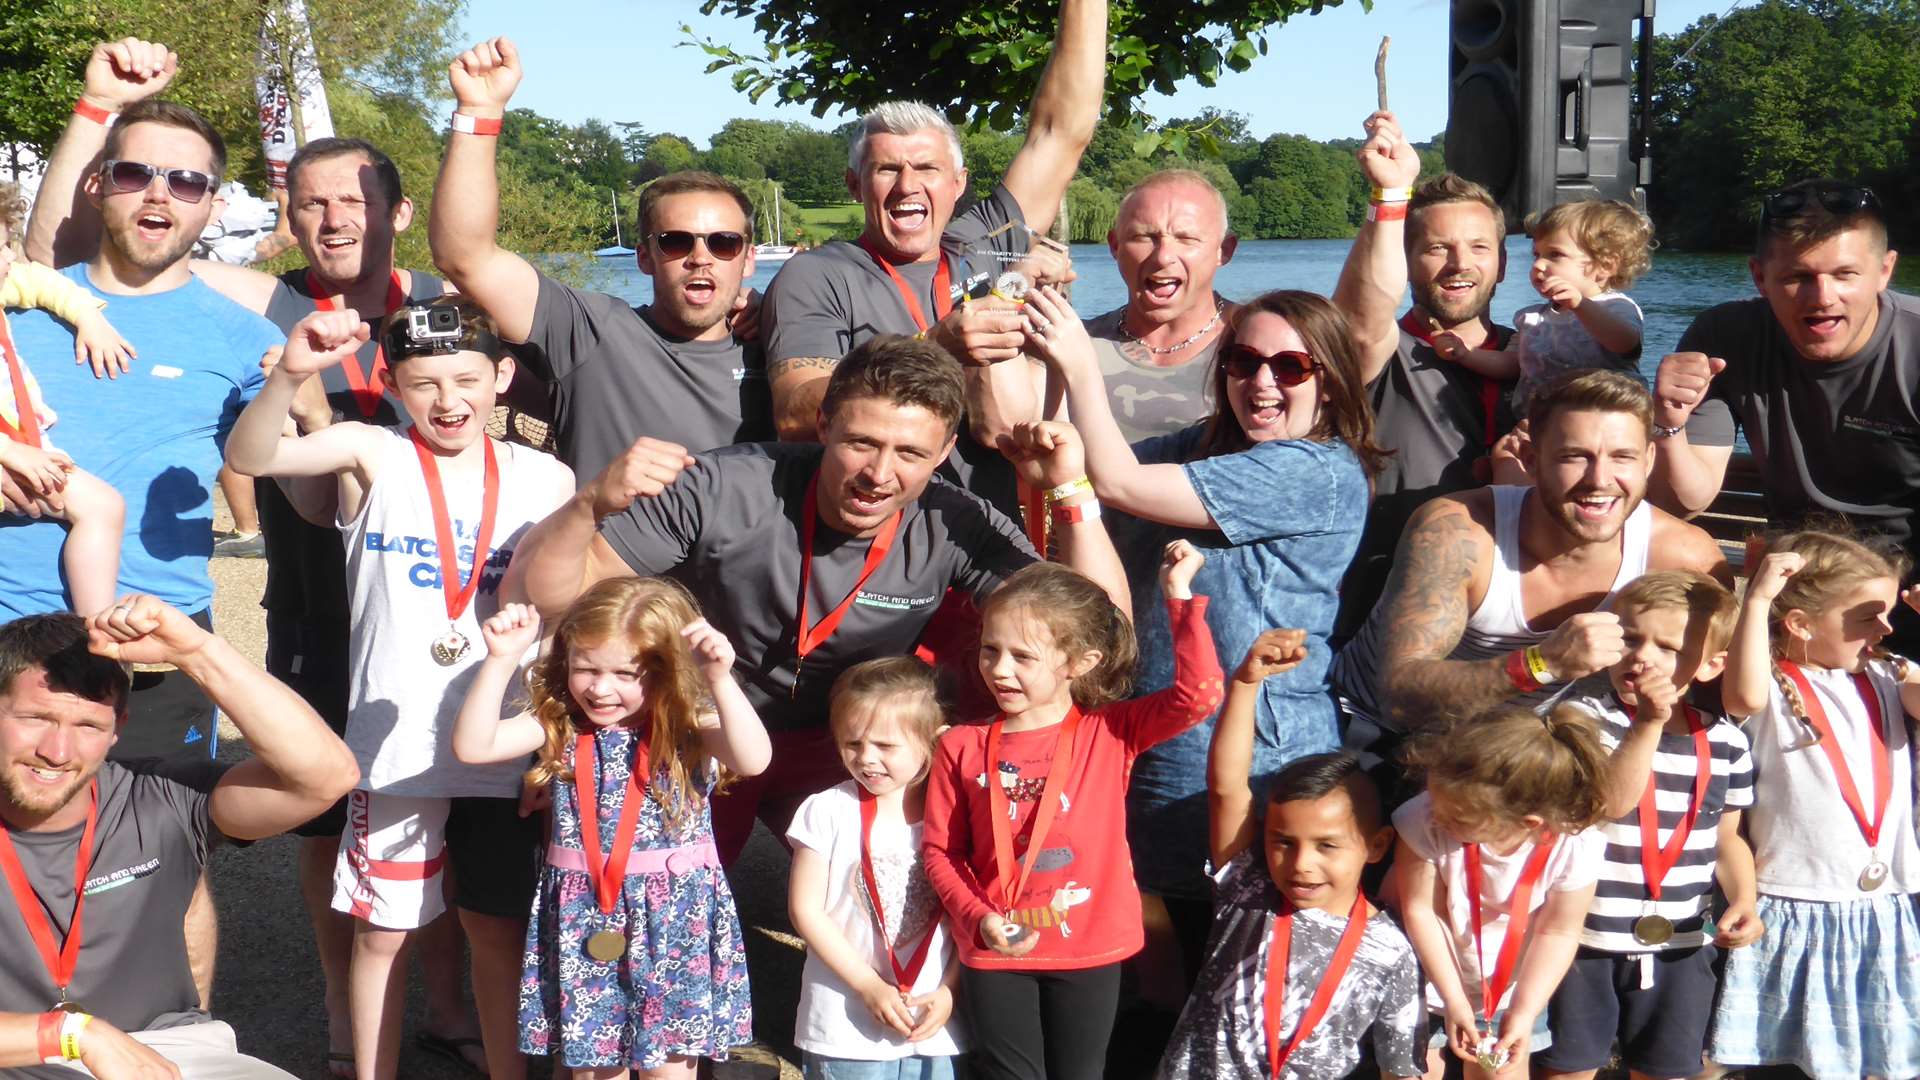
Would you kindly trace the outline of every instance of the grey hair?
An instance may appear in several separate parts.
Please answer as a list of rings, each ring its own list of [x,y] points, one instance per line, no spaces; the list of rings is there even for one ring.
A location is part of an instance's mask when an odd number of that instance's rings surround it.
[[[1124,195],[1120,204],[1121,212],[1117,217],[1123,217],[1128,203],[1141,193],[1151,188],[1178,183],[1187,183],[1201,187],[1211,193],[1219,211],[1223,237],[1233,233],[1225,195],[1212,180],[1204,174],[1193,169],[1171,168],[1153,172],[1135,183]]]
[[[916,101],[887,101],[861,116],[859,134],[849,145],[848,168],[857,174],[862,170],[868,140],[872,135],[883,133],[903,136],[926,130],[937,130],[946,136],[956,173],[964,168],[964,155],[957,131],[941,113],[924,103]]]

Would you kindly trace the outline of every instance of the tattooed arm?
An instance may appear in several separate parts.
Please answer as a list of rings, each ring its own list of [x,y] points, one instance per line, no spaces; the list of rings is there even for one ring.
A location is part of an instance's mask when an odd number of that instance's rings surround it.
[[[768,362],[768,375],[773,398],[775,423],[778,436],[783,441],[818,442],[817,423],[818,411],[837,358],[815,357],[794,357]]]
[[[1382,679],[1387,711],[1396,726],[1411,732],[1447,718],[1471,715],[1516,693],[1505,672],[1505,657],[1482,661],[1458,661],[1445,659],[1458,644],[1469,619],[1477,580],[1482,591],[1492,563],[1491,497],[1483,491],[1433,499],[1416,511],[1402,537],[1384,593],[1387,604]]]

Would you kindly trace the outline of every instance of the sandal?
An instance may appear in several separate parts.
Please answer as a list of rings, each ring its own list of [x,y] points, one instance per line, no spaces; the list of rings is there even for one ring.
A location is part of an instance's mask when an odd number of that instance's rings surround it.
[[[481,1038],[464,1036],[446,1036],[423,1030],[416,1033],[414,1043],[418,1049],[446,1059],[464,1067],[476,1075],[484,1077],[490,1075],[484,1063],[484,1047]],[[476,1062],[465,1053],[470,1048],[480,1051],[480,1063]]]

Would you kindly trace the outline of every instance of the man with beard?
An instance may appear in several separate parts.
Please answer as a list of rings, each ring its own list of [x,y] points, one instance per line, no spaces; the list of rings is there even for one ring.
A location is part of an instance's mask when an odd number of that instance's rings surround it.
[[[846,187],[864,205],[865,227],[856,243],[836,241],[793,257],[770,285],[764,317],[775,420],[781,439],[811,441],[828,377],[841,356],[878,333],[925,334],[968,366],[968,425],[944,473],[1011,515],[1017,504],[1013,471],[993,448],[1013,423],[1039,415],[1030,365],[1021,358],[1024,323],[1016,303],[987,293],[999,276],[1028,254],[1031,236],[1048,231],[1097,124],[1106,67],[1106,0],[1063,0],[1055,45],[1029,110],[1026,136],[993,193],[956,218],[956,205],[969,186],[958,135],[940,113],[917,102],[886,102],[863,116],[850,148]]]
[[[1333,300],[1346,316],[1366,364],[1379,442],[1395,454],[1374,482],[1374,497],[1359,552],[1343,586],[1335,639],[1349,637],[1372,609],[1388,574],[1396,544],[1415,509],[1433,497],[1486,482],[1486,474],[1475,467],[1514,423],[1508,403],[1512,384],[1486,379],[1454,359],[1459,349],[1504,348],[1513,330],[1494,324],[1486,313],[1504,272],[1506,223],[1499,205],[1483,187],[1452,174],[1441,174],[1415,189],[1421,161],[1389,112],[1376,112],[1365,121],[1368,138],[1357,153],[1362,171],[1374,186],[1372,202],[1344,266]],[[1412,287],[1412,309],[1396,320],[1403,289]]]
[[[687,171],[665,175],[648,185],[639,200],[636,257],[641,270],[653,279],[653,303],[636,309],[616,297],[567,287],[495,243],[499,204],[494,134],[523,75],[516,49],[507,38],[477,43],[449,67],[457,109],[432,208],[430,234],[435,261],[461,291],[480,302],[507,341],[537,346],[521,354],[523,365],[552,390],[557,454],[585,483],[644,435],[700,450],[773,437],[770,399],[760,346],[737,335],[730,320],[754,263],[751,201],[734,184],[712,173]]]
[[[1920,554],[1920,531],[1913,518],[1920,505],[1920,412],[1912,389],[1920,378],[1920,299],[1889,291],[1898,256],[1889,246],[1882,206],[1870,188],[1822,178],[1791,185],[1765,199],[1751,272],[1760,297],[1719,305],[1699,315],[1659,368],[1655,386],[1657,455],[1652,497],[1677,513],[1698,513],[1718,497],[1732,453],[1736,425],[1743,430],[1761,473],[1770,522],[1788,527],[1820,514],[1841,515]],[[1905,605],[1895,605],[1891,646],[1909,656],[1920,650],[1920,622]]]
[[[1531,441],[1520,448],[1534,486],[1495,486],[1436,497],[1415,511],[1402,540],[1381,603],[1336,660],[1330,677],[1348,712],[1346,743],[1372,767],[1392,760],[1406,734],[1512,700],[1536,706],[1557,697],[1568,684],[1611,666],[1625,651],[1620,621],[1606,606],[1613,592],[1647,571],[1677,569],[1706,571],[1731,587],[1733,577],[1717,544],[1707,533],[1643,501],[1654,456],[1651,396],[1636,379],[1616,372],[1585,369],[1560,378],[1535,393],[1530,410]]]
[[[1192,170],[1172,169],[1149,174],[1126,193],[1107,239],[1129,297],[1121,307],[1085,322],[1098,356],[1114,418],[1130,442],[1173,433],[1207,419],[1211,411],[1207,396],[1209,368],[1232,305],[1213,290],[1214,276],[1232,257],[1238,239],[1229,230],[1225,197],[1206,176]]]
[[[183,614],[153,597],[131,595],[87,621],[68,614],[31,615],[0,625],[0,852],[10,895],[0,926],[0,1065],[9,1077],[76,1077],[69,1061],[102,1078],[179,1076],[290,1080],[290,1074],[238,1051],[233,1028],[206,1015],[195,983],[181,923],[213,846],[221,837],[244,841],[273,836],[309,818],[345,793],[359,778],[354,756],[298,696]],[[108,763],[108,752],[127,725],[128,664],[169,664],[207,692],[250,745],[250,759],[227,769],[206,761]]]

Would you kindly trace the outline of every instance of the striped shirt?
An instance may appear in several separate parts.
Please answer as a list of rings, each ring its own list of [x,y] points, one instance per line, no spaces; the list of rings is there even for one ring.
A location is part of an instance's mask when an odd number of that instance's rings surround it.
[[[1657,903],[1649,896],[1641,860],[1643,843],[1638,804],[1620,819],[1598,826],[1607,841],[1598,887],[1583,928],[1582,945],[1619,954],[1695,948],[1709,940],[1703,929],[1713,891],[1721,813],[1752,806],[1754,770],[1747,738],[1737,725],[1701,712],[1708,722],[1711,777],[1691,832],[1678,859],[1662,879],[1661,898]],[[1692,799],[1697,774],[1692,735],[1663,733],[1652,762],[1659,841],[1665,845],[1681,822]],[[1611,694],[1578,698],[1571,703],[1597,717],[1608,748],[1617,748],[1626,738],[1632,724],[1616,698]],[[1649,913],[1664,916],[1674,924],[1675,932],[1666,944],[1651,947],[1641,944],[1631,934],[1634,922]]]

